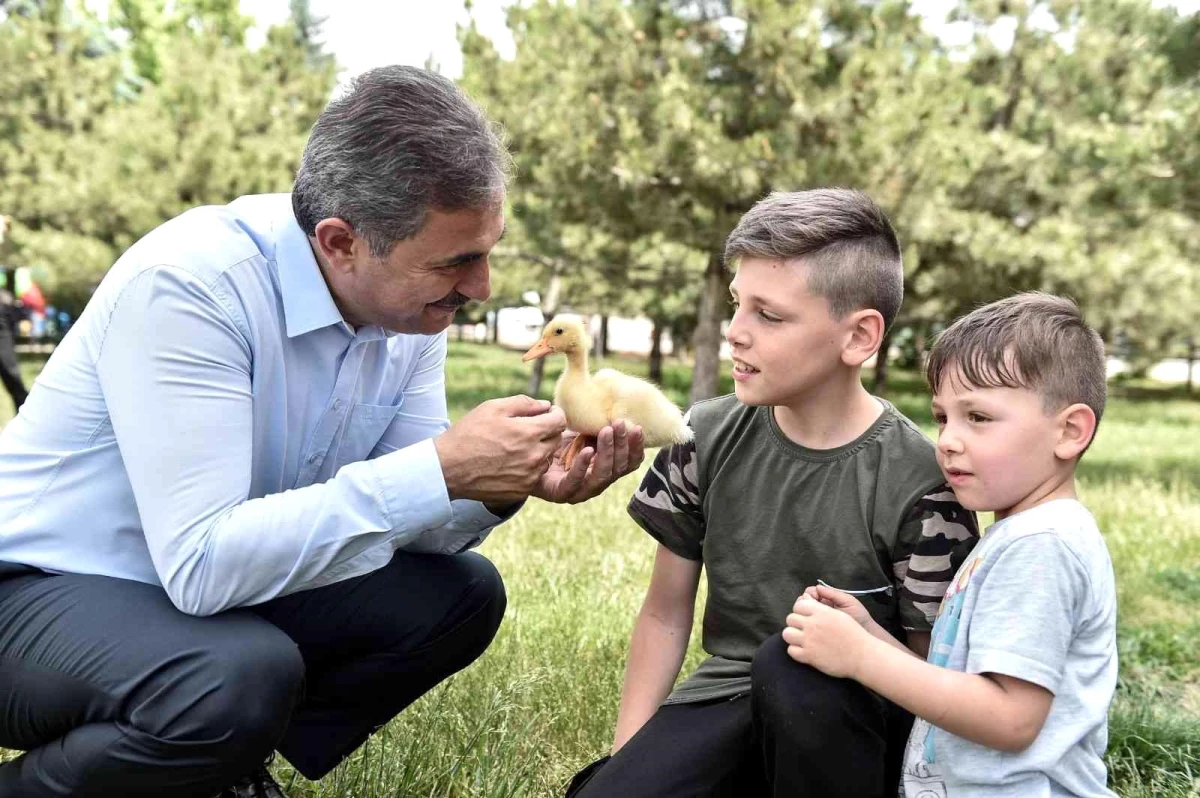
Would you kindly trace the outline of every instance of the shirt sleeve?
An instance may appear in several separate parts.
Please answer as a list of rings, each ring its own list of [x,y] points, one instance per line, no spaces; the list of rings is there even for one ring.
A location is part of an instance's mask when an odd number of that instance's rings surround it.
[[[628,513],[642,528],[673,553],[690,560],[699,561],[703,559],[703,545],[705,526],[697,480],[697,460],[695,444],[693,440],[660,449],[628,506]]]
[[[208,615],[354,575],[352,559],[381,548],[371,560],[385,559],[387,551],[454,518],[432,441],[427,438],[372,460],[347,465],[327,482],[250,500],[253,448],[252,350],[248,325],[236,301],[181,269],[163,266],[148,269],[124,286],[95,357],[101,389],[139,513],[148,550],[162,585],[179,610],[194,615]]]
[[[898,589],[900,618],[903,628],[909,631],[930,631],[935,621],[942,597],[952,581],[957,570],[979,539],[978,525],[974,514],[961,506],[950,488],[944,484],[926,494],[913,504],[902,523],[893,557],[893,572]]]
[[[968,634],[967,672],[1002,674],[1034,683],[1054,693],[1058,691],[1077,619],[1086,599],[1088,576],[1085,566],[1056,533],[1048,531],[1021,536],[1000,552],[983,576],[971,616]]]
[[[450,426],[448,415],[444,374],[447,351],[447,335],[443,333],[430,338],[413,369],[400,397],[400,410],[371,455],[372,459],[390,454],[438,436]],[[450,501],[450,518],[446,523],[427,531],[418,538],[400,543],[397,548],[412,551],[460,552],[480,544],[495,527],[515,514],[524,502],[512,505],[501,517],[493,514],[480,502],[460,499]],[[401,479],[385,483],[384,490],[390,504],[402,503],[407,499],[401,492],[406,489],[406,480]],[[436,454],[425,479],[443,480]]]

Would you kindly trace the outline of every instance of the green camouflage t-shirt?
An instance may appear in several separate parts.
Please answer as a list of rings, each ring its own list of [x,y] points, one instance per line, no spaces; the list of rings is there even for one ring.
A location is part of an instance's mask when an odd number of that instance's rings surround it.
[[[696,404],[688,413],[695,440],[661,449],[627,508],[636,522],[674,554],[703,563],[709,586],[703,621],[703,649],[711,656],[669,696],[667,704],[727,698],[749,691],[751,660],[762,641],[781,631],[793,604],[806,587],[820,582],[856,593],[878,623],[899,637],[903,630],[929,631],[942,596],[959,564],[979,538],[975,517],[958,503],[937,466],[933,442],[886,401],[877,421],[856,440],[831,450],[808,449],[785,437],[770,408],[744,406],[731,395]]]

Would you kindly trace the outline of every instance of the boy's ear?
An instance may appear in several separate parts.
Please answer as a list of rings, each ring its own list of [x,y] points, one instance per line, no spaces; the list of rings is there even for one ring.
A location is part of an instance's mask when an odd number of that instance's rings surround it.
[[[882,316],[877,310],[863,309],[848,315],[843,323],[847,334],[842,352],[842,361],[851,366],[860,366],[878,350],[882,342],[884,331],[884,321]]]
[[[1059,412],[1058,439],[1054,451],[1056,457],[1063,460],[1072,460],[1080,456],[1093,439],[1097,423],[1094,411],[1084,403],[1076,403]]]

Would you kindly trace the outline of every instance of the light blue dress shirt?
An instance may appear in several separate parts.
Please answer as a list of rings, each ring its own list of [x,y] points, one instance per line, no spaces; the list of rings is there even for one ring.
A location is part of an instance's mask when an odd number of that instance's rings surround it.
[[[340,316],[306,238],[293,216],[289,194],[242,197],[229,205],[193,209],[150,232],[117,262],[39,376],[21,413],[0,432],[0,560],[31,565],[48,571],[104,575],[162,585],[180,611],[201,616],[362,575],[386,565],[396,549],[453,554],[477,544],[501,520],[475,501],[450,501],[432,439],[448,427],[444,384],[445,336],[392,334],[376,327],[351,328]]]

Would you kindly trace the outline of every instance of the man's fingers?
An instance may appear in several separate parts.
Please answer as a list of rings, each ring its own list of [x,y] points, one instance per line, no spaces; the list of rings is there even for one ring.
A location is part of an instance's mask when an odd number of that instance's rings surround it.
[[[607,427],[602,429],[597,437],[596,455],[593,467],[592,475],[593,481],[602,485],[606,485],[612,480],[613,470],[613,430]]]
[[[562,433],[567,429],[565,415],[561,408],[550,406],[545,412],[534,415],[529,415],[521,419],[521,423],[531,425],[539,440],[546,441],[552,441],[556,446],[561,443]]]
[[[630,431],[628,437],[628,460],[627,467],[624,473],[629,473],[637,469],[644,458],[644,435],[641,426],[634,425]]]
[[[613,474],[618,475],[628,474],[629,453],[628,432],[625,422],[619,419],[612,422],[613,440]]]
[[[590,447],[584,447],[575,458],[570,469],[563,478],[563,495],[567,496],[576,497],[585,484],[588,468],[594,457],[594,450]]]
[[[552,406],[551,401],[535,399],[524,394],[507,397],[502,397],[489,401],[501,414],[509,417],[535,416],[548,412]]]

